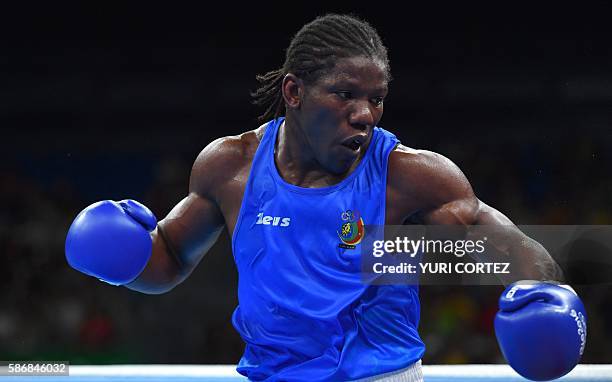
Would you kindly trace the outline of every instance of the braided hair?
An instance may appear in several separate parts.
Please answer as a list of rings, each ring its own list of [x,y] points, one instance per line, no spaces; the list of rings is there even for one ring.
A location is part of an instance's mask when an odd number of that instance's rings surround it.
[[[390,80],[390,71],[387,51],[375,29],[368,23],[353,16],[349,15],[328,14],[317,18],[302,27],[293,38],[287,50],[284,65],[279,69],[255,76],[260,83],[259,89],[251,93],[254,104],[265,108],[264,113],[258,118],[263,121],[278,117],[284,113],[285,109],[282,94],[282,83],[286,73],[293,73],[307,84],[311,84],[333,68],[337,59],[362,56],[380,60],[385,66],[387,79]]]

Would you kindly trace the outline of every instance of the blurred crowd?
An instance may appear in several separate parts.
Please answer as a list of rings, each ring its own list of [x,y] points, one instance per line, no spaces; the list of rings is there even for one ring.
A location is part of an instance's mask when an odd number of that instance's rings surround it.
[[[43,359],[66,360],[75,363],[237,363],[244,346],[231,325],[230,318],[236,303],[237,278],[227,234],[223,236],[188,280],[168,294],[149,296],[105,284],[76,272],[66,264],[63,249],[65,235],[72,220],[80,210],[97,199],[103,184],[79,177],[78,172],[56,174],[35,170],[54,160],[69,166],[83,158],[69,158],[57,153],[36,153],[27,162],[14,158],[5,161],[0,172],[0,249],[4,264],[0,269],[2,305],[0,309],[0,359]],[[521,224],[612,224],[611,179],[600,176],[612,167],[611,156],[603,142],[586,137],[581,140],[553,140],[548,143],[515,140],[510,136],[505,141],[473,140],[469,149],[458,143],[441,141],[432,148],[450,157],[466,172],[479,196]],[[493,319],[501,286],[460,287],[424,286],[420,288],[422,303],[420,332],[427,346],[424,363],[503,363],[493,332]],[[115,187],[132,192],[124,196],[142,200],[160,219],[186,194],[192,156],[161,156],[141,165],[125,165],[120,171],[139,171],[147,182]],[[577,286],[585,302],[589,320],[589,336],[584,362],[609,362],[612,357],[609,341],[612,336],[612,293],[606,285]],[[88,161],[89,178],[98,171],[101,183],[104,176],[105,158]],[[129,163],[130,159],[117,152],[112,160]]]

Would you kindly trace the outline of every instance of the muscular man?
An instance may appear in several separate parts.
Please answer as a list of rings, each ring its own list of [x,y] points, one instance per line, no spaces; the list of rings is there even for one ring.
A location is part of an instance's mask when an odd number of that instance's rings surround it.
[[[382,117],[390,76],[387,52],[375,30],[365,22],[350,16],[326,15],[304,26],[292,40],[283,67],[258,77],[262,85],[254,95],[256,103],[266,108],[261,127],[237,136],[220,138],[206,146],[195,160],[190,177],[189,193],[159,224],[145,207],[132,201],[98,203],[85,210],[74,222],[66,244],[68,260],[75,268],[106,281],[146,293],[166,293],[188,277],[226,226],[232,238],[232,249],[239,273],[238,304],[232,322],[247,345],[237,371],[254,380],[354,380],[371,377],[377,380],[421,380],[420,361],[425,348],[418,334],[419,304],[417,287],[406,285],[366,285],[360,280],[359,245],[343,245],[337,233],[347,215],[358,210],[365,224],[399,225],[408,221],[429,224],[512,224],[504,215],[478,200],[463,173],[450,160],[436,153],[411,149],[400,144],[394,135],[376,126]],[[561,272],[545,250],[524,236],[505,251],[522,267],[522,278],[536,280],[556,280]],[[139,232],[127,233],[126,225],[142,227]],[[103,240],[100,229],[116,239]]]

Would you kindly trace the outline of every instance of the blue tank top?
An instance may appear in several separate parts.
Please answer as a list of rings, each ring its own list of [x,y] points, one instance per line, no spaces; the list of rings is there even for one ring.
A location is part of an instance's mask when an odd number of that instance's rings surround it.
[[[417,287],[404,285],[369,285],[361,281],[360,243],[361,224],[384,225],[385,219],[387,165],[389,154],[399,142],[394,135],[378,127],[374,128],[371,142],[363,158],[350,175],[335,185],[321,188],[304,188],[289,184],[280,177],[274,161],[274,148],[278,130],[284,119],[280,118],[269,122],[254,157],[232,241],[233,253],[239,274],[238,291],[239,304],[232,317],[233,325],[247,344],[236,371],[253,380],[280,381],[347,381],[398,370],[408,366],[420,359],[425,349],[417,331],[420,309]]]

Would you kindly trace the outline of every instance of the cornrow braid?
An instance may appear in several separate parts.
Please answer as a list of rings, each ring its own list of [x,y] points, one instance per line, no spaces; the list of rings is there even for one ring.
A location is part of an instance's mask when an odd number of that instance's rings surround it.
[[[379,60],[383,63],[386,69],[387,80],[390,80],[390,69],[387,51],[375,29],[368,23],[351,15],[326,14],[303,26],[293,38],[286,52],[285,62],[281,68],[256,77],[260,85],[255,92],[251,93],[254,104],[265,108],[264,113],[258,117],[260,121],[266,121],[280,116],[286,111],[282,95],[282,81],[287,73],[292,73],[299,77],[307,84],[311,84],[332,69],[337,59],[361,56]]]

